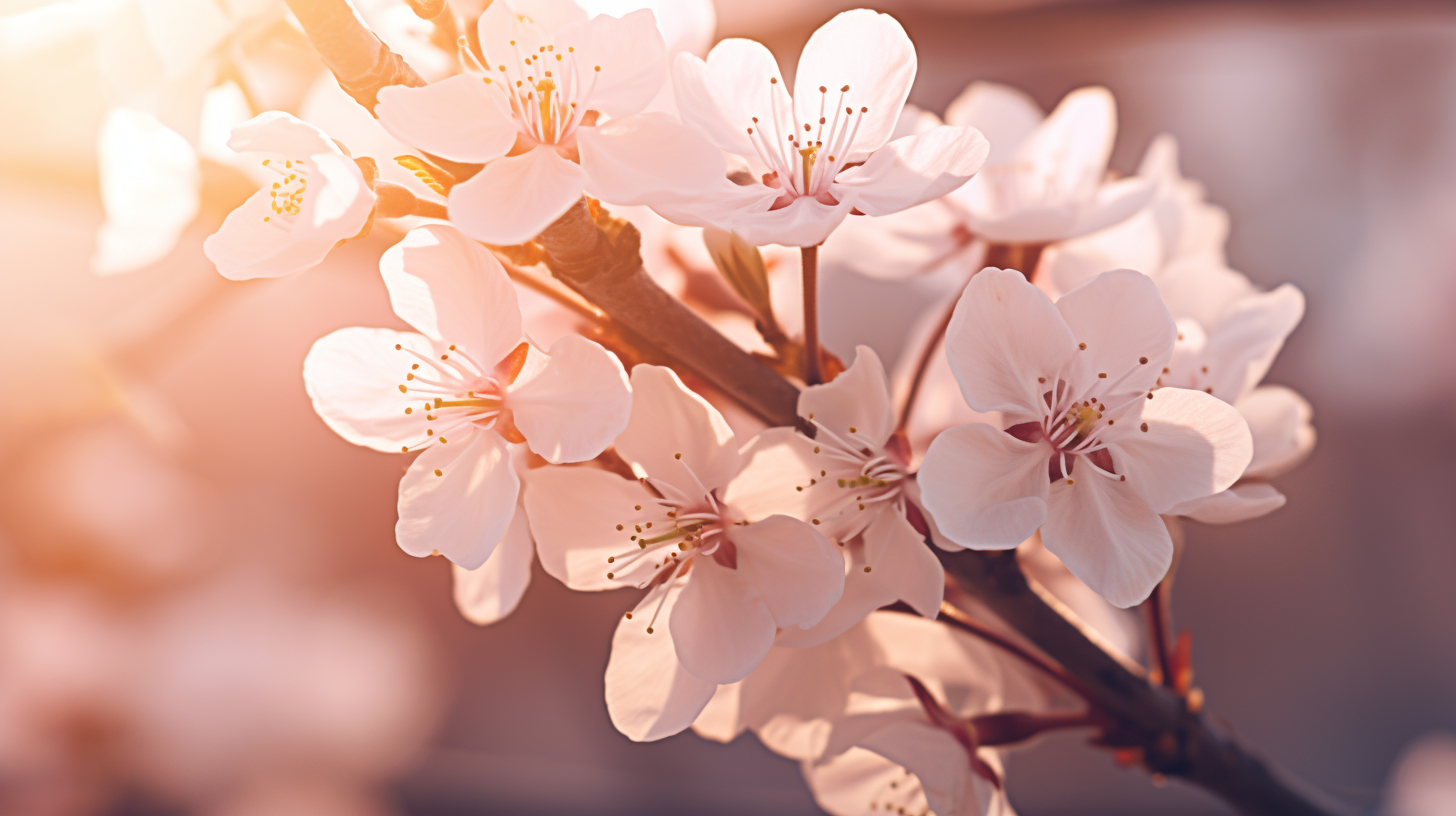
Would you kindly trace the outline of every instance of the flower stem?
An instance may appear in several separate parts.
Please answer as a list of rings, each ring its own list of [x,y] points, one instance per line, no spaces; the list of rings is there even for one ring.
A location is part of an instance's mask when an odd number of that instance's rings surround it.
[[[816,385],[823,382],[821,367],[819,339],[817,277],[817,246],[801,247],[804,319],[805,381],[808,385]]]
[[[1156,679],[1165,687],[1173,687],[1174,675],[1169,649],[1169,614],[1167,594],[1163,583],[1159,581],[1143,604],[1149,628],[1149,641],[1153,659],[1153,667],[1158,676]]]

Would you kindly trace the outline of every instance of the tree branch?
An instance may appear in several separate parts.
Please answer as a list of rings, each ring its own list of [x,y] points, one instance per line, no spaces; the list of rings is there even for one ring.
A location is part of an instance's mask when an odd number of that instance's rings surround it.
[[[1331,816],[1350,812],[1319,794],[1296,787],[1231,738],[1215,731],[1201,712],[1190,711],[1181,698],[1153,686],[1102,650],[1056,608],[1062,604],[1024,576],[1013,552],[943,551],[935,548],[948,574],[1079,680],[1099,710],[1116,719],[1116,728],[1107,735],[1109,745],[1141,748],[1143,761],[1151,772],[1184,778],[1218,795],[1242,813],[1275,816]]]
[[[935,548],[948,574],[1056,661],[1088,691],[1099,711],[1116,719],[1116,726],[1105,735],[1110,745],[1141,748],[1144,762],[1152,772],[1182,777],[1217,794],[1243,813],[1288,816],[1332,816],[1345,810],[1298,789],[1229,737],[1216,733],[1201,712],[1191,711],[1183,699],[1153,686],[1104,651],[1059,611],[1061,603],[1025,578],[1012,553],[945,552]],[[796,426],[798,388],[728,340],[646,276],[638,250],[640,237],[630,223],[611,235],[601,229],[584,199],[538,237],[553,274],[623,326],[636,333],[774,425]],[[372,111],[380,88],[390,84],[420,85],[424,82],[359,20],[346,0],[286,0],[345,91]]]
[[[772,425],[796,425],[799,389],[732,342],[661,287],[644,270],[640,256],[640,233],[628,223],[612,239],[599,227],[584,198],[536,238],[547,254],[547,264],[554,276],[672,360],[678,361]]]
[[[379,90],[389,85],[423,86],[425,82],[401,57],[390,50],[357,16],[347,0],[285,0],[328,68],[332,71],[342,88],[372,113],[376,104]]]

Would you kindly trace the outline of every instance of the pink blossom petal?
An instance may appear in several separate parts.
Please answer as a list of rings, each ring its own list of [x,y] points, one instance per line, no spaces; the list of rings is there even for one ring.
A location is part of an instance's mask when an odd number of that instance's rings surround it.
[[[740,461],[733,433],[717,410],[695,393],[687,389],[669,368],[639,364],[630,372],[634,398],[627,427],[615,442],[616,451],[628,462],[640,466],[651,479],[672,485],[690,496],[699,496],[702,492],[726,485],[738,470]]]
[[[916,75],[917,61],[914,46],[899,23],[889,15],[866,9],[858,9],[838,14],[814,32],[801,53],[795,75],[794,106],[797,119],[795,130],[807,123],[816,126],[821,116],[832,117],[840,106],[840,89],[847,85],[851,89],[843,95],[842,107],[852,107],[859,126],[843,161],[861,161],[890,139]]]
[[[667,76],[666,47],[653,12],[647,9],[639,9],[621,16],[599,15],[585,22],[562,28],[554,36],[557,52],[573,46],[578,81],[591,90],[578,102],[611,117],[621,117],[641,112],[662,88]]]
[[[757,666],[772,645],[776,629],[774,617],[757,589],[743,570],[721,566],[709,557],[698,557],[671,613],[669,626],[677,658],[692,675],[715,684],[737,682]],[[740,568],[745,557],[739,551]]]
[[[777,514],[810,519],[823,503],[819,491],[806,487],[818,473],[819,468],[814,451],[815,443],[791,427],[774,427],[757,434],[740,450],[743,466],[727,485],[719,498],[744,518],[753,522]]]
[[[375,113],[381,125],[394,137],[417,149],[457,162],[485,163],[502,157],[510,150],[520,131],[504,97],[504,90],[490,87],[482,77],[471,74],[460,74],[420,87],[390,85],[380,90]],[[489,80],[493,83],[501,81],[501,75],[497,73]]]
[[[945,121],[946,125],[976,128],[989,140],[990,150],[988,161],[994,163],[1010,161],[1019,145],[1029,137],[1043,121],[1044,113],[1031,97],[1018,89],[995,83],[979,81],[970,84],[947,106]]]
[[[1065,237],[1072,238],[1087,235],[1120,224],[1149,205],[1153,200],[1156,189],[1154,185],[1143,179],[1127,178],[1102,184],[1084,205],[1078,208],[1069,224],[1063,230]]]
[[[946,333],[946,356],[968,405],[978,412],[1004,411],[1032,419],[1041,417],[1042,394],[1066,374],[1077,351],[1072,332],[1048,297],[1016,271],[987,268],[974,276],[959,299]]]
[[[1142,414],[1104,430],[1102,437],[1109,449],[1116,472],[1126,478],[1125,486],[1139,494],[1153,512],[1162,513],[1182,502],[1214,494],[1231,486],[1244,472],[1252,456],[1252,439],[1243,417],[1233,407],[1205,393],[1175,388],[1161,388],[1142,404]],[[1087,472],[1085,480],[1104,479],[1093,472]],[[1080,483],[1084,477],[1080,461],[1076,474]]]
[[[460,431],[448,443],[443,439],[423,451],[410,466],[400,485],[396,537],[401,548],[411,555],[424,557],[436,550],[465,569],[478,569],[489,557],[503,537],[515,513],[519,484],[505,442],[493,431]]]
[[[626,427],[631,405],[631,396],[626,375],[616,357],[594,342],[578,335],[566,335],[555,342],[548,353],[549,360],[539,375],[509,392],[505,405],[513,411],[514,421],[532,451],[554,464],[585,461],[599,455]]]
[[[849,199],[828,205],[810,197],[797,197],[787,207],[771,210],[743,209],[733,214],[731,222],[718,225],[736,233],[748,243],[757,246],[776,244],[792,247],[816,246],[822,243],[853,209],[854,201]]]
[[[608,712],[615,727],[632,741],[654,741],[680,732],[688,727],[713,697],[717,684],[697,677],[686,670],[679,661],[674,650],[674,639],[662,624],[662,617],[673,616],[682,590],[672,589],[653,633],[647,634],[648,621],[639,616],[619,621],[612,642],[611,654],[605,673],[605,695]]]
[[[385,252],[380,260],[380,269],[396,314],[428,337],[445,344],[457,344],[487,372],[519,343],[522,335],[520,312],[515,289],[500,263],[489,251],[448,225],[428,225],[410,231],[403,239]]]
[[[494,160],[472,178],[455,186],[451,191],[448,207],[450,218],[466,233],[479,240],[498,245],[520,244],[531,240],[569,209],[580,197],[589,180],[586,172],[578,165],[562,157],[551,147],[539,146],[523,154]]]
[[[1314,448],[1316,433],[1312,423],[1312,408],[1306,400],[1294,391],[1281,386],[1262,386],[1250,392],[1234,405],[1249,424],[1253,442],[1253,456],[1244,473],[1244,478],[1272,478],[1286,472],[1304,460]]]
[[[807,627],[816,624],[840,597],[844,584],[843,560],[836,547],[808,523],[785,515],[777,515],[742,526],[732,527],[725,533],[737,549],[737,572],[756,589],[778,627],[798,626]]]
[[[1074,371],[1068,379],[1073,385],[1073,392],[1101,381],[1108,387],[1120,382],[1112,394],[1131,394],[1151,389],[1172,355],[1177,328],[1151,279],[1141,273],[1130,270],[1116,270],[1102,274],[1060,298],[1055,305],[1078,344]]]
[[[636,549],[629,530],[618,530],[617,526],[636,515],[633,508],[651,502],[654,497],[641,484],[598,469],[586,467],[544,467],[526,472],[523,503],[542,566],[552,576],[574,590],[591,591],[620,588],[622,584],[606,577],[613,568],[606,559]]]
[[[351,327],[336,331],[316,341],[304,361],[304,381],[315,410],[329,427],[349,442],[384,452],[399,452],[402,446],[413,445],[424,440],[424,423],[417,404],[410,415],[405,414],[412,400],[398,391],[415,357],[395,348],[396,344],[424,355],[434,354],[434,347],[427,338],[415,333],[372,328]]]
[[[793,113],[790,99],[773,54],[759,42],[730,37],[716,44],[705,61],[686,53],[676,55],[672,67],[674,89],[680,117],[684,124],[699,128],[722,150],[744,156],[756,156],[757,151],[747,131],[750,126],[776,141],[784,138],[792,127]],[[783,130],[775,129],[775,114]]]
[[[1244,521],[1264,516],[1283,506],[1287,500],[1285,496],[1270,484],[1262,482],[1253,482],[1245,484],[1241,483],[1213,495],[1181,503],[1168,511],[1168,515],[1180,515],[1208,524],[1224,524]]]
[[[1237,402],[1261,381],[1289,335],[1303,318],[1305,302],[1302,292],[1290,283],[1268,292],[1251,294],[1237,302],[1216,326],[1204,326],[1210,332],[1204,356],[1213,372],[1209,379],[1212,394],[1229,402]]]
[[[1052,484],[1048,501],[1049,513],[1041,532],[1045,547],[1060,558],[1071,572],[1114,605],[1125,608],[1138,604],[1148,596],[1154,585],[1166,575],[1172,561],[1173,543],[1161,519],[1128,484],[1098,476],[1078,468],[1070,485],[1066,479]]]
[[[807,387],[800,393],[797,412],[804,417],[814,416],[814,420],[841,437],[853,433],[883,445],[893,432],[895,421],[894,409],[891,404],[887,376],[879,357],[869,346],[856,346],[856,355],[851,366],[829,383]]]
[[[465,618],[478,625],[492,624],[504,618],[514,611],[529,584],[534,548],[524,511],[518,506],[514,516],[498,546],[482,566],[472,571],[458,565],[452,565],[453,595],[457,608]]]
[[[650,113],[612,120],[598,127],[582,128],[577,135],[582,165],[590,177],[588,191],[606,202],[622,205],[655,204],[660,202],[689,201],[703,193],[731,183],[726,178],[726,162],[721,151],[696,129],[679,123],[666,114]]]
[[[987,782],[975,784],[976,777],[964,747],[945,731],[908,718],[877,731],[861,740],[862,747],[913,773],[919,782],[930,809],[937,813],[985,813],[976,799],[988,799],[994,788]]]
[[[1047,519],[1046,497],[1048,489],[1047,448],[1043,445],[1024,442],[989,425],[971,424],[953,427],[940,434],[929,447],[917,477],[925,510],[933,517],[938,528],[956,544],[976,549],[1013,549]]]
[[[875,576],[894,592],[896,598],[905,602],[921,615],[933,619],[937,617],[944,592],[944,570],[923,536],[908,521],[902,512],[886,506],[863,533],[866,544],[866,560],[872,570],[868,575]]]
[[[331,138],[320,129],[285,112],[276,110],[265,112],[233,128],[226,146],[238,153],[260,152],[281,154],[291,159],[305,158],[323,154],[344,155]]]
[[[852,197],[858,210],[870,216],[888,215],[944,196],[967,182],[983,165],[989,149],[987,140],[976,129],[941,126],[923,133],[894,140],[874,152],[863,165],[843,171],[834,179],[833,188],[836,195]]]

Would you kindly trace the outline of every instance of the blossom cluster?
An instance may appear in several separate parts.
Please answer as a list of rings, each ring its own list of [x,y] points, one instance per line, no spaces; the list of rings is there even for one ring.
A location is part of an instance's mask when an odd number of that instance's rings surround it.
[[[383,131],[415,152],[398,160],[424,183],[401,187],[318,127],[284,112],[265,112],[234,129],[230,144],[271,176],[207,241],[206,253],[227,278],[280,277],[318,264],[337,244],[386,225],[404,234],[378,263],[395,314],[413,330],[345,328],[316,341],[302,369],[317,414],[349,443],[413,457],[399,486],[397,540],[404,552],[453,561],[456,603],[478,624],[508,616],[527,589],[533,562],[575,591],[636,590],[616,628],[603,691],[613,724],[631,740],[655,740],[687,730],[725,741],[748,728],[773,750],[800,762],[820,804],[833,813],[1008,813],[1000,750],[1045,730],[1088,724],[1072,693],[1018,658],[937,619],[975,601],[948,597],[945,552],[1020,549],[1025,567],[1129,654],[1137,649],[1116,623],[1170,575],[1178,517],[1223,524],[1271,513],[1286,500],[1268,481],[1298,463],[1313,447],[1310,406],[1290,389],[1260,383],[1304,309],[1294,286],[1263,291],[1225,264],[1226,215],[1180,174],[1173,138],[1155,140],[1135,175],[1119,178],[1107,167],[1117,129],[1114,98],[1102,87],[1076,90],[1048,114],[1020,91],[974,82],[939,116],[906,104],[917,70],[915,47],[893,17],[865,9],[838,14],[808,39],[789,86],[771,52],[753,40],[725,39],[700,55],[702,18],[665,24],[651,11],[495,0],[457,45],[453,69],[426,85],[383,87],[374,112]],[[798,389],[795,421],[766,422],[703,371],[643,344],[579,294],[528,268],[544,258],[538,239],[587,198],[599,224],[630,213],[657,284]],[[867,344],[843,361],[818,348],[817,264],[831,287],[837,275],[955,279],[944,304],[899,331],[916,339],[891,367]],[[803,257],[803,290],[791,266]]]

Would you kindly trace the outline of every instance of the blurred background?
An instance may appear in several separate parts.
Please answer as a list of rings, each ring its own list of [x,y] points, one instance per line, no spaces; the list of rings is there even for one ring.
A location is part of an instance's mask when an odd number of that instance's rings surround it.
[[[454,611],[447,562],[407,557],[393,542],[395,491],[405,460],[347,445],[315,418],[303,389],[301,362],[313,340],[343,325],[395,325],[375,265],[391,234],[349,243],[311,272],[273,281],[225,283],[201,254],[201,241],[252,188],[209,144],[208,86],[245,69],[228,60],[195,71],[223,47],[190,35],[151,50],[148,77],[126,75],[158,0],[47,3],[10,0],[0,10],[0,466],[0,810],[6,813],[259,816],[534,814],[815,814],[797,767],[745,737],[725,746],[687,735],[636,746],[612,730],[600,694],[611,631],[629,596],[572,594],[540,572],[515,615],[489,628],[473,627]],[[1449,3],[885,1],[918,46],[921,71],[910,101],[938,112],[972,79],[1012,83],[1049,108],[1070,89],[1104,83],[1118,96],[1121,124],[1113,166],[1130,173],[1155,134],[1177,136],[1184,170],[1233,215],[1229,262],[1265,288],[1290,280],[1308,295],[1308,312],[1266,381],[1295,387],[1313,403],[1320,441],[1310,461],[1277,482],[1290,503],[1267,518],[1229,527],[1191,525],[1174,604],[1176,626],[1192,630],[1197,683],[1230,729],[1305,780],[1369,809],[1380,806],[1390,772],[1412,741],[1456,726],[1456,140],[1456,11]],[[1213,797],[1174,781],[1161,788],[1071,736],[1046,740],[1010,758],[1011,801],[1026,815],[1225,813]],[[147,163],[97,152],[101,132],[130,126],[106,112],[137,87],[189,128],[199,159],[173,167],[165,149]],[[245,53],[256,106],[328,104],[306,43],[263,38],[228,41],[226,53]],[[850,2],[720,1],[718,36],[752,36],[773,47],[788,71],[814,27]],[[892,356],[900,345],[870,310],[889,283],[841,275],[824,304],[858,319],[836,321],[827,345],[844,356],[863,341]],[[198,201],[102,202],[97,178],[108,171],[196,177]],[[97,234],[107,215],[115,229],[160,214],[181,240],[137,248]],[[386,30],[404,4],[378,0],[365,13]]]

